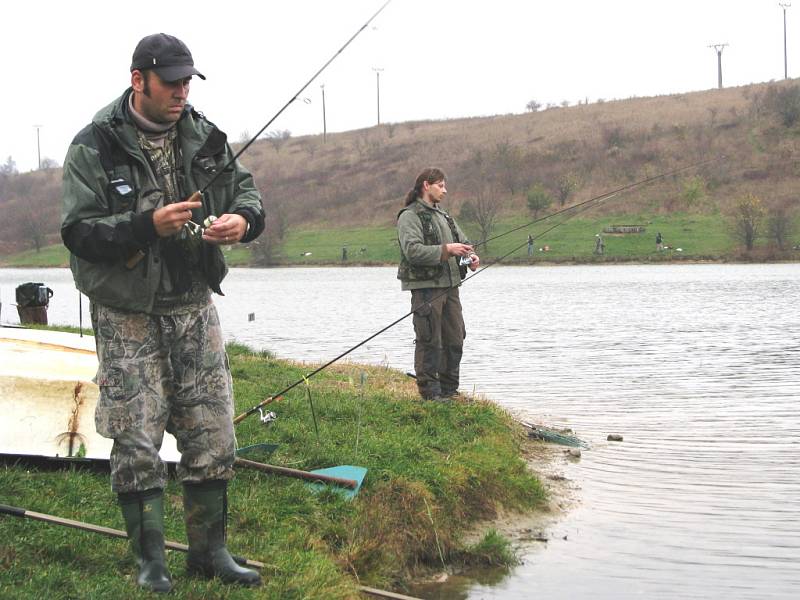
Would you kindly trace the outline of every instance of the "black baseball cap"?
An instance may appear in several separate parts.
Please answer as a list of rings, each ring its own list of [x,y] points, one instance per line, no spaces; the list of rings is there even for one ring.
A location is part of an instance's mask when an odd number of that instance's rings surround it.
[[[162,33],[145,36],[137,45],[134,51],[130,71],[152,69],[166,82],[172,82],[194,75],[206,80],[205,76],[195,69],[191,53],[186,45],[176,37]]]

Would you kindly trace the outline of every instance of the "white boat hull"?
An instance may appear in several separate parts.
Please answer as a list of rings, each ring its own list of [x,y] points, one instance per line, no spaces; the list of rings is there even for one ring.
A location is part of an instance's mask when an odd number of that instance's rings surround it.
[[[0,454],[39,456],[57,458],[78,457],[108,461],[113,441],[101,436],[95,430],[94,415],[99,389],[93,381],[98,365],[93,337],[56,331],[0,327]],[[180,457],[174,437],[166,433],[160,453],[163,460],[177,463]]]

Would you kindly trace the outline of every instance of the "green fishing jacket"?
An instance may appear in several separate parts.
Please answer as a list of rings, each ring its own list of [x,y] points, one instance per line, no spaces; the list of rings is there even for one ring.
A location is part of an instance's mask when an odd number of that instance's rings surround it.
[[[77,288],[95,302],[115,308],[140,312],[151,312],[164,265],[160,252],[161,243],[153,223],[153,211],[162,205],[162,197],[145,155],[139,145],[135,126],[128,113],[129,88],[122,96],[98,112],[91,123],[80,132],[71,143],[64,163],[61,237],[71,253],[70,265]],[[233,155],[224,133],[188,104],[177,124],[179,186],[184,198],[201,189],[225,166]],[[202,208],[193,211],[192,222],[201,223],[209,215],[240,214],[247,220],[249,228],[242,242],[254,240],[264,230],[264,213],[259,193],[250,174],[237,161],[220,174],[204,194]],[[219,246],[202,243],[201,268],[211,289],[221,294],[220,283],[228,270]],[[139,252],[144,257],[133,266],[127,261]]]
[[[427,288],[445,288],[459,285],[467,270],[459,267],[457,257],[449,257],[446,261],[442,261],[444,245],[455,242],[468,243],[464,234],[452,218],[443,210],[429,205],[420,198],[399,212],[397,226],[401,257],[397,278],[401,280],[401,290],[409,290]]]

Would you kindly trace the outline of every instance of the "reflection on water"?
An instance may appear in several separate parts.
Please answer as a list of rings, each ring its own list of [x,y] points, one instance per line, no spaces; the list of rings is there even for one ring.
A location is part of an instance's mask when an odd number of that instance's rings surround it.
[[[594,446],[564,473],[580,485],[582,505],[555,526],[546,549],[529,550],[524,564],[500,581],[463,583],[446,598],[529,598],[532,594],[563,598],[790,598],[800,589],[800,412],[797,408],[800,353],[800,266],[785,265],[702,265],[491,268],[463,286],[462,295],[468,331],[461,389],[476,390],[535,421],[571,427]],[[216,300],[227,335],[288,358],[326,362],[409,311],[408,293],[401,293],[392,268],[312,269],[233,270],[224,286],[227,296]],[[43,281],[56,291],[49,313],[52,322],[77,324],[77,297],[67,271],[0,270],[2,321],[17,321],[9,308],[15,286],[24,281]],[[407,371],[413,367],[411,322],[407,319],[349,355],[348,360],[386,364]],[[609,432],[625,435],[622,444],[605,441]]]

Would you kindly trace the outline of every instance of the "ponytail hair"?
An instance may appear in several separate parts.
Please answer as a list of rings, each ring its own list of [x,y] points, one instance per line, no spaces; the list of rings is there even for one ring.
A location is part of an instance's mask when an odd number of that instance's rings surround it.
[[[408,206],[422,196],[422,189],[425,182],[432,184],[446,180],[446,175],[441,169],[433,167],[424,169],[417,177],[414,186],[408,193],[405,200],[405,206]]]

